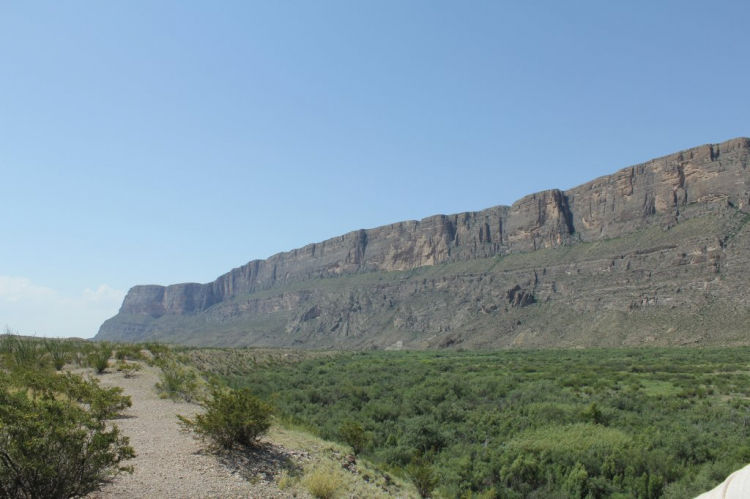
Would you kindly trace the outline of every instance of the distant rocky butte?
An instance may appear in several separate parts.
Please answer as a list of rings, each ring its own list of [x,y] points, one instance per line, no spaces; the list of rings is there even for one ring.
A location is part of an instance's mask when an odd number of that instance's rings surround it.
[[[477,212],[435,216],[350,233],[236,268],[208,284],[141,285],[131,288],[118,314],[102,325],[95,339],[129,341],[155,340],[215,346],[295,346],[310,348],[578,347],[636,345],[750,345],[750,305],[747,292],[750,264],[750,138],[739,138],[716,145],[704,145],[624,169],[567,191],[549,190],[526,196],[510,206],[498,206]]]

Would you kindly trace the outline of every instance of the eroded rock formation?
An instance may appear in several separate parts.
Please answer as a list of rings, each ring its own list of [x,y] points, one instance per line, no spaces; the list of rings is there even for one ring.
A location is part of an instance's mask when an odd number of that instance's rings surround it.
[[[97,339],[131,339],[160,338],[197,343],[364,347],[385,346],[392,339],[416,347],[446,345],[444,335],[452,335],[471,345],[474,337],[480,345],[509,346],[523,333],[520,344],[537,344],[525,336],[546,339],[550,331],[541,331],[545,307],[559,316],[560,310],[614,312],[639,315],[638,311],[651,306],[703,307],[711,297],[723,297],[736,282],[746,283],[738,266],[749,256],[744,233],[750,195],[750,139],[741,138],[715,145],[705,145],[618,171],[567,191],[551,190],[529,195],[509,206],[499,206],[476,212],[436,216],[353,232],[236,268],[209,284],[182,284],[167,286],[134,286],[127,295],[118,316],[104,323]],[[744,296],[726,302],[744,314]],[[592,251],[589,243],[606,242],[612,250]],[[701,297],[689,291],[704,285]],[[519,254],[537,254],[513,260]]]

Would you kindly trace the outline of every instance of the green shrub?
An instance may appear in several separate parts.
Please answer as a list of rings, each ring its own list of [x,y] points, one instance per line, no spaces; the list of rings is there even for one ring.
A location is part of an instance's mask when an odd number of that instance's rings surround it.
[[[405,471],[407,477],[416,488],[421,498],[427,498],[432,497],[432,494],[438,482],[438,480],[432,467],[425,459],[415,459],[407,466]]]
[[[161,361],[156,364],[161,368],[160,382],[156,384],[156,388],[164,395],[174,400],[181,399],[191,403],[195,399],[198,392],[198,377],[196,373],[172,361]]]
[[[210,439],[216,446],[226,449],[230,449],[236,446],[253,446],[261,436],[267,432],[271,424],[272,407],[250,393],[249,389],[242,390],[214,391],[211,398],[202,405],[206,410],[204,414],[197,415],[193,421],[182,416],[178,416],[184,428],[193,431],[202,437]]]
[[[169,346],[160,343],[154,342],[148,342],[143,345],[145,349],[149,351],[153,355],[154,359],[161,359],[167,356],[170,351]]]
[[[98,489],[102,481],[128,468],[121,467],[120,462],[134,457],[134,452],[116,426],[107,427],[104,417],[113,415],[116,408],[130,404],[129,398],[120,396],[120,392],[103,389],[74,375],[58,376],[48,371],[31,370],[3,376],[0,380],[0,498],[66,498],[82,496]]]
[[[73,353],[73,361],[77,366],[82,368],[87,367],[87,356],[82,353],[83,352],[77,351]]]
[[[40,347],[39,341],[36,338],[24,337],[14,333],[6,326],[6,332],[3,336],[0,346],[0,352],[9,354],[16,366],[42,367],[46,364],[45,353]]]
[[[595,424],[604,424],[604,417],[600,409],[596,403],[591,403],[582,413],[583,418],[585,421],[589,421]]]
[[[49,354],[52,361],[52,363],[56,370],[62,370],[68,359],[68,353],[65,347],[65,342],[62,340],[51,340],[45,338],[43,341],[44,347]]]
[[[109,359],[111,355],[111,351],[107,348],[102,347],[102,348],[89,354],[88,360],[89,365],[95,368],[98,374],[102,374],[109,366]]]
[[[9,386],[18,391],[22,390],[33,400],[44,400],[61,399],[84,406],[94,417],[104,420],[113,418],[124,409],[131,406],[131,400],[129,396],[122,395],[123,391],[121,387],[101,388],[95,379],[84,379],[79,375],[67,372],[56,375],[49,370],[17,368],[3,378],[5,382],[4,386]]]
[[[348,421],[344,421],[339,428],[339,433],[344,442],[350,446],[351,446],[355,455],[359,455],[367,444],[367,436],[362,426],[358,423]]]
[[[137,363],[129,363],[124,360],[120,360],[116,365],[117,372],[123,372],[126,379],[127,378],[131,378],[135,376],[135,373],[141,369],[141,365]]]
[[[5,327],[5,333],[0,336],[0,355],[7,354],[11,354],[13,349],[13,341],[15,336],[8,326]]]
[[[55,377],[56,390],[72,400],[86,405],[94,416],[102,420],[112,419],[124,409],[131,406],[131,400],[129,396],[122,395],[123,389],[119,387],[113,387],[105,389],[100,388],[96,380],[83,380],[77,375],[70,373],[66,373]]]
[[[142,360],[143,356],[141,353],[141,344],[116,344],[115,358],[118,360]]]

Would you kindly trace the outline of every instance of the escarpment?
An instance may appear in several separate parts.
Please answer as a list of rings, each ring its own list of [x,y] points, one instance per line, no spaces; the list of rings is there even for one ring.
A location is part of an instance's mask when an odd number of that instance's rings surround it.
[[[249,263],[224,274],[212,283],[134,286],[126,296],[119,314],[102,325],[97,339],[132,340],[153,339],[215,345],[296,345],[305,347],[380,348],[397,344],[415,348],[450,346],[551,346],[636,343],[745,342],[739,328],[726,323],[745,317],[747,303],[740,289],[747,284],[742,268],[750,256],[745,224],[750,199],[749,176],[750,139],[739,138],[716,145],[706,145],[633,166],[566,191],[550,190],[529,195],[508,206],[498,206],[477,212],[435,216],[358,231]],[[649,324],[668,312],[679,315],[671,333]],[[721,322],[722,334],[708,333],[699,327],[700,319]]]

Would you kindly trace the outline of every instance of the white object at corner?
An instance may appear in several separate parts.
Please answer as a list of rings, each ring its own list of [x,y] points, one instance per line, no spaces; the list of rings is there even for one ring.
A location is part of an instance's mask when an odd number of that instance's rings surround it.
[[[710,491],[697,496],[695,499],[750,499],[750,465],[749,465],[733,473],[721,484]]]

